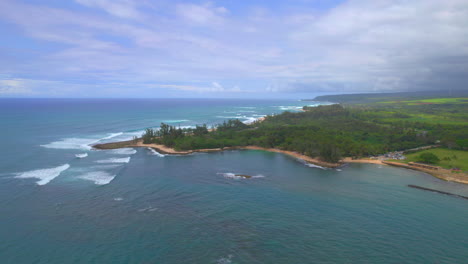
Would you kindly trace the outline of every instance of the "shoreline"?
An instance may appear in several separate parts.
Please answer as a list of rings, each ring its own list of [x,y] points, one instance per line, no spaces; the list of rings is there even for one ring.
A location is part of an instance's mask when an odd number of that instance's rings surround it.
[[[439,169],[435,170],[427,169],[419,167],[411,166],[405,163],[390,161],[374,159],[368,159],[364,158],[358,159],[344,158],[342,161],[346,163],[362,163],[373,164],[386,165],[398,167],[408,169],[419,171],[426,173],[432,176],[445,181],[460,183],[464,184],[468,184],[468,175],[465,173],[454,173],[450,170],[439,167]]]
[[[402,163],[390,161],[382,161],[382,163],[388,165],[398,167],[415,170],[424,172],[442,180],[453,182],[461,183],[464,184],[468,184],[468,175],[465,173],[454,173],[450,170],[448,169],[440,168],[436,170],[432,170],[419,167],[411,166],[405,163]]]
[[[133,140],[128,141],[115,142],[92,145],[92,147],[96,149],[106,150],[107,149],[130,148],[134,147],[139,148],[151,148],[162,154],[177,155],[188,155],[193,153],[202,152],[218,152],[228,150],[261,150],[263,151],[280,153],[302,160],[309,163],[323,167],[330,168],[335,168],[339,167],[343,165],[343,163],[331,163],[307,156],[301,154],[296,152],[277,149],[275,148],[265,148],[257,146],[229,147],[222,148],[204,149],[193,150],[183,151],[178,151],[172,148],[163,145],[157,144],[143,144],[141,139],[136,142]]]
[[[227,150],[260,150],[270,152],[281,153],[321,167],[332,168],[337,168],[342,166],[347,163],[358,163],[371,164],[386,165],[420,171],[442,180],[447,181],[465,184],[468,184],[468,175],[465,173],[452,173],[450,170],[441,168],[437,170],[431,170],[413,166],[403,163],[372,159],[363,158],[359,159],[352,159],[348,157],[344,158],[338,163],[330,163],[292,151],[288,151],[274,148],[265,148],[257,146],[230,147],[220,148],[179,151],[160,144],[143,144],[141,139],[136,142],[133,139],[128,141],[124,141],[107,143],[93,145],[92,147],[96,149],[106,150],[107,149],[130,148],[134,147],[137,148],[151,148],[162,154],[177,155],[187,155],[199,152],[207,153],[208,152],[219,152]]]

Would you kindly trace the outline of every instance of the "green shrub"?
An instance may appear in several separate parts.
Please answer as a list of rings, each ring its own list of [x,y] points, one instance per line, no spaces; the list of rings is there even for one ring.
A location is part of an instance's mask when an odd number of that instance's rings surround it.
[[[420,154],[418,158],[418,161],[425,163],[435,164],[436,163],[440,161],[440,159],[434,154],[430,152],[426,152],[421,154]]]

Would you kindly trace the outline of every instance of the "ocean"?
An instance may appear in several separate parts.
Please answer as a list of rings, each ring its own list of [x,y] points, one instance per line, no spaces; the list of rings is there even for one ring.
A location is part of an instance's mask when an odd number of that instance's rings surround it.
[[[211,126],[231,118],[237,118],[247,123],[265,115],[298,110],[304,105],[318,105],[323,103],[291,100],[189,99],[0,99],[0,258],[0,263],[211,263],[219,264],[238,263],[468,263],[468,200],[406,187],[411,184],[468,196],[468,186],[442,181],[424,173],[374,164],[352,164],[339,169],[320,168],[282,154],[251,150],[241,150],[212,153],[200,153],[184,156],[164,155],[148,149],[92,150],[92,144],[130,139],[141,134],[146,127],[156,128],[163,122],[180,127],[188,127],[205,123]],[[250,179],[236,177],[235,173],[253,175]]]

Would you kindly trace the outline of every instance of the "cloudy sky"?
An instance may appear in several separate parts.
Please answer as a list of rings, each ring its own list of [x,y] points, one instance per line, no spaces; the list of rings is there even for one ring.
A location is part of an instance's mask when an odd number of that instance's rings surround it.
[[[468,88],[468,0],[290,0],[250,0],[189,1],[163,0],[0,0],[0,97],[266,97],[300,97],[320,93],[395,91]]]

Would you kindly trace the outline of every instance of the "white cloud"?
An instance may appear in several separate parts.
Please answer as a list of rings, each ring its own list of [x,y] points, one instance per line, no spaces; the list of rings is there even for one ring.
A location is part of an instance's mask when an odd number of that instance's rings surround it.
[[[223,16],[227,14],[228,10],[224,7],[215,7],[212,3],[208,3],[201,5],[184,3],[182,4],[177,4],[176,9],[177,14],[182,18],[188,21],[188,22],[200,25],[212,25],[219,24],[223,22]]]
[[[99,8],[110,14],[118,17],[136,19],[141,18],[141,13],[137,10],[135,2],[130,0],[74,0],[78,3],[88,7]]]
[[[7,79],[5,80],[0,80],[0,95],[17,95],[30,94],[31,90],[25,87],[24,81],[20,79]]]
[[[153,86],[156,87],[160,87],[173,89],[182,91],[186,91],[200,93],[251,93],[256,91],[248,90],[242,90],[239,86],[235,86],[231,88],[227,88],[223,87],[224,86],[214,80],[210,85],[198,85],[176,84],[157,84]]]
[[[75,0],[84,6],[101,9],[113,16],[103,15],[88,8],[76,10],[2,0],[0,4],[0,20],[14,25],[17,36],[24,36],[38,41],[26,44],[30,57],[8,56],[7,44],[0,47],[0,72],[23,77],[33,73],[36,79],[67,83],[66,87],[92,90],[95,83],[124,83],[131,91],[148,83],[166,83],[157,89],[175,90],[200,93],[226,93],[244,91],[226,84],[253,81],[252,89],[280,92],[371,90],[396,90],[464,85],[468,80],[468,3],[464,0],[423,0],[405,1],[389,0],[383,1],[351,0],[325,11],[304,8],[299,10],[274,12],[265,7],[253,7],[244,15],[211,3],[199,4],[169,2],[156,12],[152,9],[141,8],[147,1]]]

